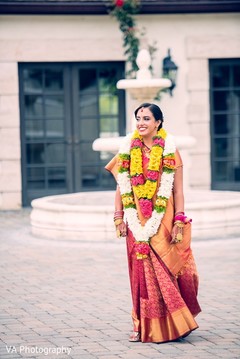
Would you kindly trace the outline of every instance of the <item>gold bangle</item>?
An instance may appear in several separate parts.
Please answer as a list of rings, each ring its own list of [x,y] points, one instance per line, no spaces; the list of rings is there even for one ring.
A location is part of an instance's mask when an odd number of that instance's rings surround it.
[[[123,220],[124,219],[121,218],[114,220],[115,227],[116,226],[120,225],[123,221]]]
[[[175,225],[179,228],[183,228],[184,227],[184,223],[181,221],[175,221],[174,224]]]

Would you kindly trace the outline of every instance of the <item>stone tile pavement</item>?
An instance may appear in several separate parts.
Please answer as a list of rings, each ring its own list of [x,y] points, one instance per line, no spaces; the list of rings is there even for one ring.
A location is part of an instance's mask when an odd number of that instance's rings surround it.
[[[0,212],[0,242],[1,252],[0,257],[1,279],[0,304],[0,333],[1,339],[0,358],[34,358],[113,359],[176,358],[180,359],[217,358],[240,358],[240,296],[239,285],[240,257],[240,237],[210,240],[206,238],[193,242],[193,248],[200,276],[200,288],[199,299],[203,311],[197,318],[199,328],[183,341],[161,344],[128,343],[128,336],[131,329],[131,301],[124,241],[113,238],[112,242],[70,241],[59,241],[36,238],[32,236],[29,221],[29,208],[18,211]]]

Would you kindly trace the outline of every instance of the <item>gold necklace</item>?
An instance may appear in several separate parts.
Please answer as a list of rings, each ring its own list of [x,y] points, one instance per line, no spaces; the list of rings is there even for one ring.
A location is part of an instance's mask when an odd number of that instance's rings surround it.
[[[142,149],[145,155],[148,159],[150,158],[151,150],[151,148],[150,148],[146,145],[143,143],[143,145]]]

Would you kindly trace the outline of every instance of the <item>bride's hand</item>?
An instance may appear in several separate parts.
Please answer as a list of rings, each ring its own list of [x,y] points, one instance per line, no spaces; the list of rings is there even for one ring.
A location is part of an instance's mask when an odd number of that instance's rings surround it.
[[[172,233],[172,239],[170,243],[170,244],[174,244],[182,242],[183,238],[183,231],[184,223],[180,226],[176,224],[173,226]]]
[[[122,223],[116,226],[117,235],[118,239],[120,237],[126,237],[127,233],[127,227],[124,221]]]

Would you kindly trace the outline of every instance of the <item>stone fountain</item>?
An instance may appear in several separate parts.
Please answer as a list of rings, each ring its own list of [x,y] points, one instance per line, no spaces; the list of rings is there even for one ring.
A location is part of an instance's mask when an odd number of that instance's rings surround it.
[[[105,192],[86,192],[44,197],[32,201],[31,224],[32,228],[32,232],[35,236],[63,240],[81,240],[94,241],[113,240],[115,236],[113,223],[114,199],[114,191],[109,191]],[[240,231],[240,193],[232,192],[223,192],[204,190],[190,190],[188,183],[188,169],[187,165],[190,166],[190,158],[187,151],[195,144],[195,139],[189,136],[181,137],[175,136],[176,145],[181,152],[184,162],[184,175],[186,211],[190,217],[194,219],[193,234],[193,238],[206,238],[239,235]],[[158,92],[171,86],[171,81],[163,78],[153,79],[149,70],[151,60],[148,51],[144,49],[140,51],[137,60],[137,64],[139,68],[136,79],[125,79],[118,81],[117,88],[126,90],[127,96],[131,96],[131,104],[130,113],[133,114],[135,108],[144,102],[152,102]],[[123,137],[115,138],[100,138],[95,140],[92,148],[96,151],[109,151],[113,153],[117,153]],[[126,132],[132,131],[135,126],[135,120],[131,114],[128,118]]]
[[[139,69],[136,75],[136,79],[122,79],[117,82],[117,88],[126,90],[127,95],[131,96],[131,104],[129,114],[127,117],[126,131],[127,133],[132,132],[135,128],[135,119],[133,115],[135,109],[142,103],[147,102],[152,103],[160,91],[171,87],[171,81],[166,78],[152,78],[152,75],[149,69],[151,64],[151,58],[148,50],[142,49],[138,54],[136,62]],[[188,153],[188,149],[194,146],[196,141],[194,137],[190,136],[175,136],[175,141],[178,148],[181,152],[185,164],[185,176],[184,185],[186,190],[188,187],[188,166],[190,166],[190,161]],[[121,136],[117,138],[102,138],[96,139],[93,143],[93,149],[96,151],[107,151],[117,153],[123,138]]]
[[[139,53],[136,60],[139,69],[136,75],[136,79],[123,79],[118,81],[116,85],[118,89],[126,90],[127,95],[130,95],[132,101],[130,107],[129,116],[127,116],[126,133],[132,132],[135,127],[135,120],[133,116],[134,109],[138,107],[141,103],[146,102],[152,102],[153,100],[161,90],[169,88],[171,85],[171,80],[164,78],[153,78],[149,69],[151,62],[150,54],[147,49],[142,49]],[[93,143],[93,149],[96,151],[111,151],[109,152],[117,153],[118,150],[123,137],[113,138],[102,138],[96,139]]]

